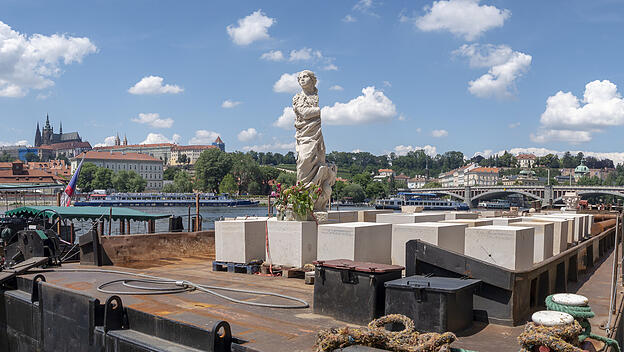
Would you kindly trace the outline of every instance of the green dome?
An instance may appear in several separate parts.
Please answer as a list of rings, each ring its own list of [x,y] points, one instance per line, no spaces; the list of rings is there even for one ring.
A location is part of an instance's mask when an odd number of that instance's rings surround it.
[[[575,174],[584,174],[589,173],[589,168],[583,164],[583,161],[581,161],[581,164],[576,167],[575,170]]]

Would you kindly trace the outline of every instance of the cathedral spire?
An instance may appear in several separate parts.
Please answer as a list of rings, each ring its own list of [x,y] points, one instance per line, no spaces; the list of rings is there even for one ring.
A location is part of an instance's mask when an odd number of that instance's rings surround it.
[[[35,139],[34,143],[35,147],[39,147],[41,144],[41,134],[39,124],[37,121],[36,133],[35,135]]]
[[[63,122],[60,122],[60,126],[59,131],[60,134],[63,134],[62,123]]]
[[[126,146],[128,145],[128,142],[127,137],[124,133],[123,145]]]

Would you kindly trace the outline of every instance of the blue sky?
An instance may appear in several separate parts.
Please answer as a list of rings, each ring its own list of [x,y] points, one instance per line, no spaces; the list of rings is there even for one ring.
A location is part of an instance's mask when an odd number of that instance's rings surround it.
[[[379,154],[393,151],[400,153],[423,147],[430,153],[461,150],[469,157],[476,153],[487,155],[503,150],[545,152],[582,151],[624,162],[621,139],[624,122],[624,70],[620,67],[624,61],[624,1],[489,1],[467,0],[418,1],[196,1],[55,1],[5,0],[0,3],[0,118],[5,128],[0,129],[0,144],[33,143],[35,124],[49,114],[56,130],[61,120],[65,131],[77,131],[94,145],[110,142],[110,136],[126,134],[131,143],[175,141],[181,144],[211,142],[218,133],[226,143],[227,149],[284,152],[293,149],[292,113],[287,108],[292,103],[294,73],[307,68],[317,73],[326,149],[344,151],[362,150]]]

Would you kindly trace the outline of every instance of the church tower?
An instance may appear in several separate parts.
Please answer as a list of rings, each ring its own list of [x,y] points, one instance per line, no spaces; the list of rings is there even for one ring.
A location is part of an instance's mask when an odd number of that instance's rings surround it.
[[[120,146],[121,144],[118,132],[115,139],[115,146]]]
[[[46,123],[43,129],[42,135],[42,139],[41,143],[44,145],[48,145],[51,144],[53,132],[53,129],[50,124],[48,115],[46,115]]]
[[[128,145],[128,142],[127,137],[124,133],[123,145],[126,146]]]
[[[61,134],[63,134],[62,122],[60,123],[59,134],[63,135]]]
[[[34,146],[36,147],[40,147],[42,142],[42,138],[39,126],[39,123],[37,122],[36,132],[35,135]]]

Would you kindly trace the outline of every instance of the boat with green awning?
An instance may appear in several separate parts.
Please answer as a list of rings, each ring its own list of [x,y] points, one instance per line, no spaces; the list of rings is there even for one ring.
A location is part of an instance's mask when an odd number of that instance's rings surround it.
[[[170,217],[170,214],[150,214],[135,209],[115,207],[111,208],[86,206],[76,207],[44,206],[24,206],[4,212],[6,216],[27,217],[41,213],[47,218],[52,219],[60,215],[61,219],[72,220],[96,220],[102,218],[112,218],[112,220],[122,220],[145,221],[161,219]]]

